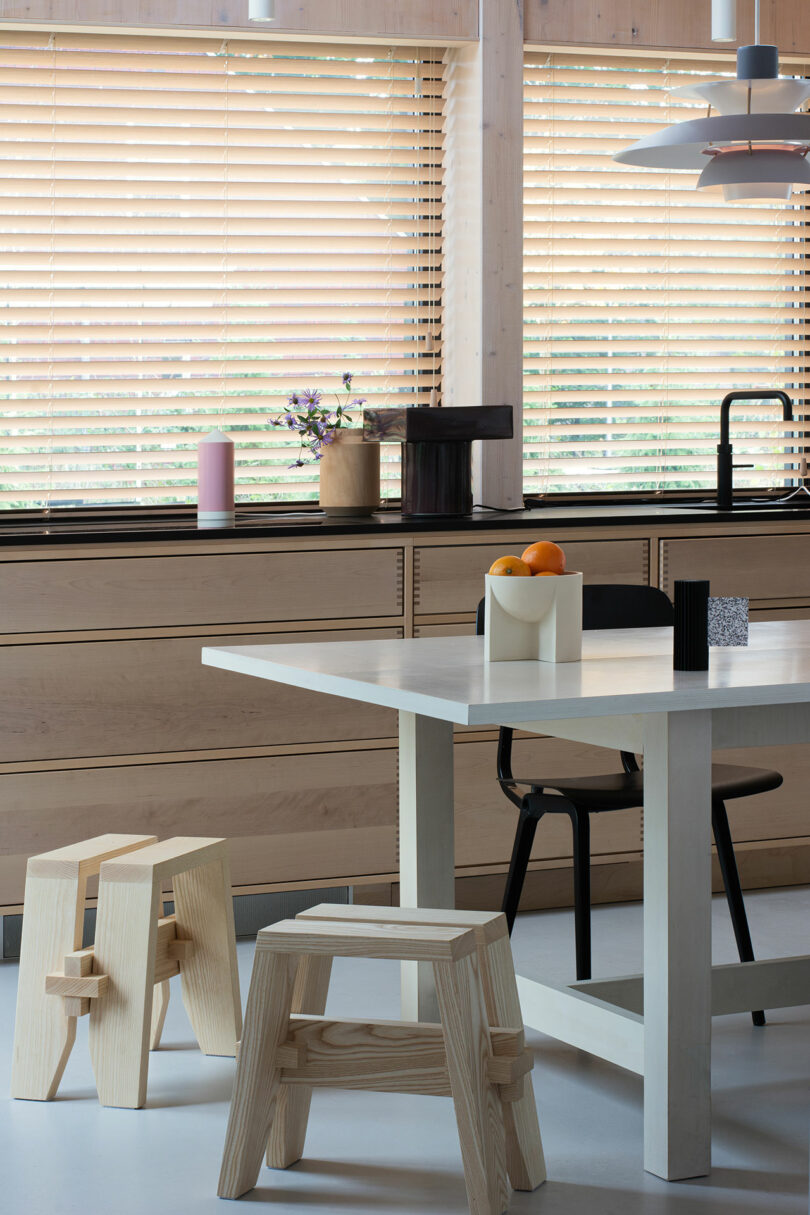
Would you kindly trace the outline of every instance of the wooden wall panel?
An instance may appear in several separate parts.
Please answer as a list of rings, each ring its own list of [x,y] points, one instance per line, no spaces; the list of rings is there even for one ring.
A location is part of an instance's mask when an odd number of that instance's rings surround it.
[[[230,28],[265,34],[299,32],[310,34],[333,33],[344,36],[431,39],[476,39],[478,30],[478,0],[407,0],[396,4],[381,0],[276,0],[276,20],[270,25],[248,22],[248,0],[0,0],[0,19],[24,22],[49,22],[57,26],[73,24],[157,28],[176,27],[225,32]]]
[[[507,537],[497,544],[452,546],[418,547],[415,554],[415,609],[418,614],[473,612],[484,593],[484,575],[496,558],[507,553],[520,553],[535,537],[528,535],[516,539]],[[648,540],[628,540],[568,541],[558,536],[556,540],[564,545],[569,569],[583,571],[587,582],[644,584],[648,580]]]
[[[2,563],[0,567],[0,634],[58,631],[135,628],[226,623],[320,620],[402,615],[403,605],[403,553],[400,548],[316,550],[309,543],[298,552],[258,553],[199,556],[106,558]]]
[[[1,649],[3,676],[0,686],[0,762],[152,753],[397,737],[397,713],[373,706],[259,680],[201,665],[202,646],[267,644],[279,640],[278,636],[258,634],[234,637],[204,636],[160,639],[7,646]],[[357,630],[283,634],[284,643],[372,639],[402,636],[399,629]]]
[[[525,40],[530,43],[627,48],[700,50],[719,53],[730,48],[711,41],[709,0],[683,0],[677,5],[664,0],[525,0]],[[804,0],[762,0],[761,41],[778,45],[783,53],[810,53],[810,12]],[[739,46],[754,41],[753,3],[737,3],[737,29]]]
[[[661,586],[671,596],[674,581],[678,579],[709,579],[712,595],[748,597],[752,600],[810,599],[810,535],[737,535],[731,541],[726,536],[689,539],[666,539],[661,542]]]
[[[153,833],[162,838],[174,835],[227,836],[233,840],[232,878],[234,885],[305,880],[314,876],[327,879],[353,874],[391,872],[396,867],[396,749],[381,749],[338,753],[65,770],[0,775],[0,888],[3,904],[12,905],[22,900],[26,856],[104,832]]]
[[[525,38],[527,42],[626,47],[673,47],[704,48],[713,46],[710,36],[710,5],[708,0],[685,0],[676,6],[664,0],[542,0],[525,0]]]

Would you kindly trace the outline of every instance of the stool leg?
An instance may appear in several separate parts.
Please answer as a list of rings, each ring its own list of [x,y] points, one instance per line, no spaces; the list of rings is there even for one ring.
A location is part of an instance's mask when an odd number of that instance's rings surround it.
[[[11,1097],[35,1100],[51,1100],[55,1095],[75,1039],[77,1017],[65,1015],[63,998],[45,994],[46,974],[63,970],[65,954],[81,947],[85,888],[86,882],[74,876],[57,876],[58,870],[54,865],[54,875],[28,872],[26,880],[11,1083]]]
[[[178,873],[173,878],[175,909],[178,936],[192,939],[195,947],[190,957],[181,961],[180,970],[183,1001],[202,1053],[209,1055],[233,1056],[241,1033],[242,1021],[229,868],[226,859],[219,860]]]
[[[268,1167],[284,1169],[300,1160],[303,1153],[312,1094],[312,1089],[304,1085],[281,1085],[268,1143],[266,1161]],[[291,1012],[324,1015],[332,966],[332,956],[307,955],[302,957],[297,971],[291,1005]]]
[[[512,1186],[519,1191],[533,1191],[547,1178],[540,1129],[530,1073],[524,1080],[524,1095],[516,1101],[503,1103],[507,1167]],[[523,1024],[515,977],[514,967],[508,933],[502,936],[478,950],[489,1025],[517,1028]]]
[[[106,881],[102,864],[100,876],[94,955],[94,970],[110,975],[110,986],[103,1000],[91,1000],[89,1035],[89,1048],[100,1103],[104,1106],[139,1108],[145,1104],[151,1017],[154,994],[154,977],[159,887],[153,880]]]
[[[275,1064],[278,1048],[287,1037],[295,976],[299,961],[298,955],[274,953],[257,947],[246,1008],[244,1030],[238,1055],[235,1084],[231,1105],[217,1194],[223,1198],[236,1199],[256,1185],[275,1112],[280,1086],[280,1071]]]
[[[459,1133],[469,1206],[472,1215],[501,1215],[507,1208],[510,1191],[506,1173],[505,1152],[505,1135],[500,1101],[495,1088],[488,1080],[486,1068],[491,1047],[488,1023],[481,986],[477,958],[468,955],[455,962],[434,962],[434,972],[449,1075]]]
[[[158,1050],[160,1043],[170,999],[170,980],[166,979],[154,986],[149,1047],[150,1051]]]

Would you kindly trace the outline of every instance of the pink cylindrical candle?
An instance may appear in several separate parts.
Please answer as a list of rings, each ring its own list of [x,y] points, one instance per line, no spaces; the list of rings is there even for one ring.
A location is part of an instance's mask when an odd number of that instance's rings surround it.
[[[198,528],[228,527],[234,524],[234,442],[219,430],[215,430],[201,439],[198,445]]]

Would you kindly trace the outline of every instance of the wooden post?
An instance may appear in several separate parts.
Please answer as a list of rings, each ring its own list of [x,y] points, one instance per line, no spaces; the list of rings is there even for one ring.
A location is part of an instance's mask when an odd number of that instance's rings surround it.
[[[443,337],[443,404],[448,405],[512,405],[514,413],[514,439],[474,444],[474,502],[502,508],[522,506],[523,241],[523,0],[480,0],[480,42],[449,50],[445,228],[444,245],[445,267]]]

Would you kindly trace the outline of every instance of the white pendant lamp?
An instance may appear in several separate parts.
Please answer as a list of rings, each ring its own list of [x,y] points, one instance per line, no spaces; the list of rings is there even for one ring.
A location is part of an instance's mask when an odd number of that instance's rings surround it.
[[[660,169],[701,169],[697,187],[702,190],[718,190],[728,202],[782,199],[789,200],[793,189],[810,189],[810,166],[805,159],[810,148],[810,115],[795,112],[810,96],[810,81],[778,77],[778,48],[759,43],[759,0],[755,4],[756,43],[737,50],[737,79],[701,82],[670,90],[674,96],[701,99],[708,103],[708,116],[679,123],[646,137],[613,157],[620,163]],[[712,36],[718,40],[734,40],[735,0],[712,0]]]
[[[249,0],[249,20],[254,21],[273,21],[275,18],[275,0]]]

